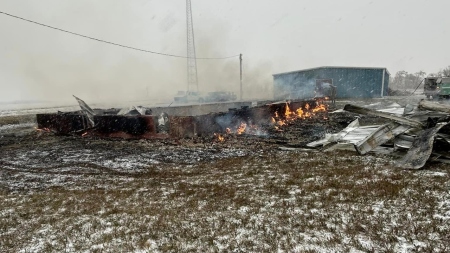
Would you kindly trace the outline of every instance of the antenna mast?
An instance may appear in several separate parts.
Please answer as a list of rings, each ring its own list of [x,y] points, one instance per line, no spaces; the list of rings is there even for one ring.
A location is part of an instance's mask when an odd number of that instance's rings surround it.
[[[191,0],[186,0],[186,4],[187,32],[187,72],[188,84],[187,91],[198,91],[198,81],[197,70],[196,57],[195,44],[194,35],[193,22],[192,15]]]

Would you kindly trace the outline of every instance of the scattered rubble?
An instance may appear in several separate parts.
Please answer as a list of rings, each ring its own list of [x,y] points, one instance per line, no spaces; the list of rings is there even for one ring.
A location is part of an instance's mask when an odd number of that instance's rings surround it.
[[[250,107],[232,108],[226,111],[193,116],[188,115],[176,116],[162,112],[157,115],[152,115],[152,108],[133,107],[128,110],[106,110],[92,109],[80,99],[76,98],[82,110],[77,112],[37,115],[38,128],[58,134],[88,137],[139,139],[175,139],[190,138],[202,142],[229,143],[238,136],[247,143],[261,143],[287,148],[313,148],[328,151],[339,149],[356,150],[361,156],[370,152],[387,153],[402,157],[396,164],[400,168],[421,169],[428,160],[450,162],[450,130],[450,106],[423,100],[417,106],[407,105],[403,107],[395,102],[384,106],[380,103],[363,106],[348,104],[341,110],[329,112],[329,102],[322,99],[267,103]]]
[[[399,110],[395,109],[380,109],[376,110],[357,106],[349,104],[344,107],[345,111],[366,115],[376,116],[390,121],[382,125],[360,126],[359,121],[355,120],[343,130],[336,134],[331,134],[320,140],[309,143],[307,147],[324,147],[328,145],[334,144],[334,147],[328,147],[328,150],[341,149],[348,149],[350,144],[358,153],[363,155],[376,150],[381,146],[385,146],[389,152],[401,154],[400,153],[407,151],[406,155],[395,163],[399,167],[409,169],[419,169],[423,167],[428,160],[450,163],[450,106],[433,102],[422,100],[416,109],[409,106],[403,107],[403,115],[398,115]]]

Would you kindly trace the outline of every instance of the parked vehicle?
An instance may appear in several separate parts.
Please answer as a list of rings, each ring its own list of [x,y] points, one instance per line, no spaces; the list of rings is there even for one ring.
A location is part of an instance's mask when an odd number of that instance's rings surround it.
[[[440,99],[446,99],[450,98],[450,77],[429,77],[424,79],[424,94],[425,94],[427,98]]]
[[[235,93],[231,92],[220,91],[216,91],[214,92],[209,92],[205,99],[206,102],[222,102],[233,101],[237,99],[237,97]]]
[[[181,103],[201,103],[205,102],[205,98],[198,92],[192,91],[183,92],[185,91],[179,91],[175,97],[174,98],[174,102]]]

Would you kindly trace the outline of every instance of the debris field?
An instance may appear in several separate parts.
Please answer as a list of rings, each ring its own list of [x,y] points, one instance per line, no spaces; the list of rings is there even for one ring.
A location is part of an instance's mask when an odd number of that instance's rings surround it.
[[[371,113],[386,109],[364,107],[364,114],[340,110],[339,106],[330,105],[326,110],[305,117],[306,108],[303,102],[297,107],[284,102],[276,105],[279,110],[270,111],[267,118],[255,128],[249,118],[238,117],[208,133],[180,138],[170,137],[171,126],[164,129],[168,138],[126,138],[122,136],[98,136],[94,129],[63,134],[51,129],[44,129],[28,121],[20,124],[1,125],[0,144],[0,196],[2,204],[0,211],[0,252],[91,252],[114,251],[143,252],[231,251],[268,252],[393,251],[397,252],[428,251],[444,252],[449,249],[450,219],[450,176],[445,159],[435,159],[437,153],[444,157],[445,147],[440,142],[445,140],[445,127],[436,128],[446,116],[414,118],[420,122],[433,122],[416,132],[419,137],[423,131],[433,132],[434,138],[431,155],[420,171],[400,169],[397,162],[408,154],[415,142],[399,142],[399,136],[414,136],[412,131],[397,135],[363,155],[357,152],[358,143],[375,135],[378,129],[397,121]],[[234,111],[216,114],[222,119],[228,119],[225,114],[246,115],[251,108],[244,108]],[[361,136],[353,132],[365,127]],[[390,114],[405,119],[404,111],[400,114]],[[322,143],[313,149],[310,144],[315,142]],[[338,135],[347,128],[347,135]]]

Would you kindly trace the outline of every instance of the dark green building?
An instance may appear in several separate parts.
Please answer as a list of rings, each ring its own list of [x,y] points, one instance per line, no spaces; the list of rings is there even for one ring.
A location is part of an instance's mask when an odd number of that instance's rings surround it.
[[[388,94],[389,79],[390,75],[386,68],[354,67],[335,67],[327,66],[277,74],[273,75],[274,81],[274,98],[279,100],[284,99],[302,99],[325,96],[329,93],[331,85],[335,86],[337,91],[337,98],[379,98]]]

